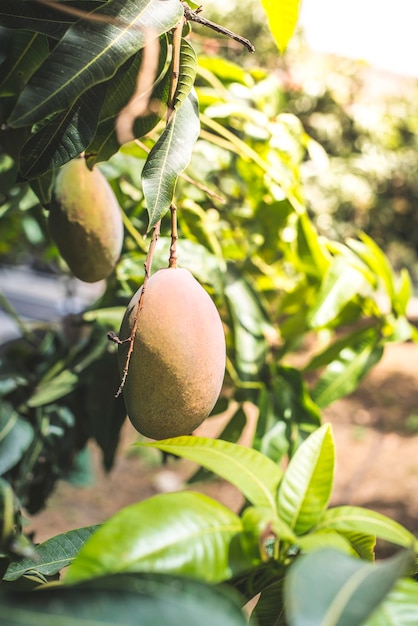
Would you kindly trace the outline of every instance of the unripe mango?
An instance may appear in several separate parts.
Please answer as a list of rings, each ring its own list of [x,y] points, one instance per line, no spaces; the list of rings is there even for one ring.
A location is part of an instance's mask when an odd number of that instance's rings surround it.
[[[113,270],[119,258],[123,242],[123,225],[121,213],[117,200],[107,180],[98,168],[88,169],[83,158],[77,158],[64,165],[57,174],[54,184],[48,221],[51,234],[61,255],[75,276],[86,282],[95,282],[106,278]]]
[[[221,320],[215,305],[207,293],[187,269],[167,268],[158,271],[147,280],[127,375],[123,390],[123,394],[128,415],[133,425],[141,434],[154,439],[159,439],[189,434],[207,418],[217,401],[224,378],[226,354],[225,339]],[[133,297],[122,321],[119,337],[122,341],[131,335],[142,291],[142,286]],[[119,368],[122,376],[125,366],[129,345],[127,341],[118,347]]]

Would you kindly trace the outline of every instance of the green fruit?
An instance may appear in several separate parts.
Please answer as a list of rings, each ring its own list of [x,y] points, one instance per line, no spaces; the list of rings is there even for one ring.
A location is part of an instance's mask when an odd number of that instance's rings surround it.
[[[217,401],[224,379],[226,353],[224,332],[219,314],[212,300],[203,288],[186,269],[168,268],[157,271],[147,282],[133,345],[133,350],[123,391],[127,412],[132,424],[142,434],[155,440],[189,434],[207,418]],[[142,288],[133,296],[122,321],[119,337],[122,341],[131,336]],[[122,376],[130,343],[125,342],[118,347],[119,368]]]
[[[60,253],[76,277],[86,282],[95,282],[106,278],[113,270],[119,258],[123,242],[123,225],[121,213],[117,200],[108,182],[99,169],[88,170],[84,158],[78,158],[62,166],[55,180],[49,216],[49,229]]]

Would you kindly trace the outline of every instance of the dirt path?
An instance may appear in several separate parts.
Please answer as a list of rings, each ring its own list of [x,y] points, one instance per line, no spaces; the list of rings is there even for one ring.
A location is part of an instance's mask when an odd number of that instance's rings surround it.
[[[383,359],[362,384],[355,394],[336,402],[324,412],[324,421],[332,422],[337,448],[337,466],[332,504],[351,504],[360,505],[390,515],[418,535],[418,344],[388,345]],[[158,492],[181,489],[184,478],[190,474],[191,466],[186,463],[173,463],[163,469],[158,463],[158,454],[148,450],[146,457],[132,451],[131,444],[136,438],[136,433],[127,422],[123,432],[123,440],[116,465],[109,475],[104,474],[94,453],[97,481],[91,487],[80,488],[61,482],[44,511],[33,517],[28,528],[35,531],[37,541],[42,541],[60,532],[83,526],[102,522],[125,505],[136,502]],[[240,499],[235,489],[223,482],[205,486],[206,492],[235,509],[239,507]]]

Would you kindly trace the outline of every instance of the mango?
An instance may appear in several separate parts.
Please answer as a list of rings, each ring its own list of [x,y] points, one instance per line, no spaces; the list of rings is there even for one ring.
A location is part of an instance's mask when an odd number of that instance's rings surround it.
[[[210,414],[219,396],[224,378],[226,355],[225,337],[221,320],[215,305],[208,294],[188,270],[180,268],[166,268],[156,272],[147,281],[139,315],[137,328],[133,341],[133,349],[123,390],[124,399],[128,415],[134,427],[142,434],[150,438],[159,439],[191,434]],[[127,339],[131,335],[142,291],[142,286],[130,301],[121,324],[119,340]],[[126,364],[129,342],[118,345],[119,368],[122,376]]]
[[[107,278],[113,270],[120,256],[123,242],[123,223],[120,208],[112,189],[104,176],[98,168],[88,169],[83,158],[77,158],[62,166],[57,175],[54,183],[48,221],[51,235],[56,244],[60,254],[76,277],[85,282],[94,282]]]

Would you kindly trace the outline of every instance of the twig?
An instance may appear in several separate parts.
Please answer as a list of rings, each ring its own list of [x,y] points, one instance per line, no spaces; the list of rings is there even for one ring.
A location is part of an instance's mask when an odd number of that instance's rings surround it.
[[[151,275],[152,262],[155,249],[160,233],[160,228],[161,220],[154,226],[152,236],[146,260],[144,266],[145,274],[141,292],[137,307],[131,332],[128,338],[122,340],[111,330],[107,335],[109,340],[119,345],[129,343],[129,346],[126,358],[123,372],[121,382],[115,396],[115,398],[119,397],[122,392],[128,374],[129,366],[134,347],[134,343],[139,321],[140,314],[144,306],[144,297],[148,280]]]
[[[185,17],[187,21],[191,21],[207,27],[236,41],[243,45],[251,53],[255,53],[255,48],[249,40],[218,24],[200,15],[201,8],[193,11],[186,2],[182,2]]]

